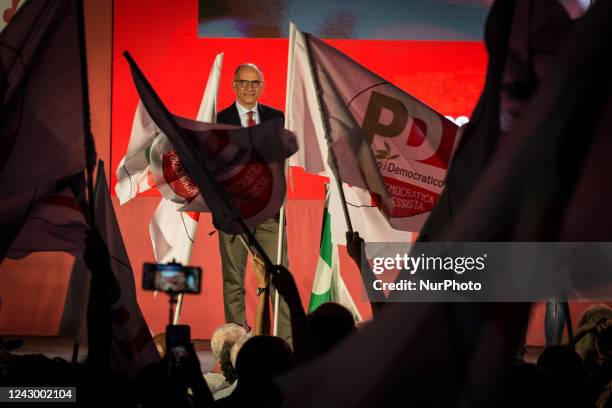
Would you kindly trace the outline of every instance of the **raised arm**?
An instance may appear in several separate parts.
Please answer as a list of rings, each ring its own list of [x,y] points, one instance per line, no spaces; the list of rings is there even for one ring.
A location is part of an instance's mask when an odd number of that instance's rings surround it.
[[[317,355],[317,351],[316,343],[308,325],[305,312],[302,306],[300,295],[292,275],[284,266],[276,265],[270,272],[272,282],[286,302],[289,308],[291,320],[291,325],[293,337],[293,346],[295,358],[298,363],[308,360]]]
[[[108,369],[110,365],[110,360],[112,337],[111,304],[119,300],[120,292],[119,286],[112,270],[107,246],[96,230],[91,229],[87,233],[86,248],[84,252],[84,260],[91,274],[90,292],[87,310],[88,356],[88,364],[98,369]]]
[[[364,240],[359,235],[357,231],[353,232],[347,231],[346,234],[347,250],[349,255],[356,264],[360,271],[361,276],[366,289],[366,293],[369,293],[375,280],[375,276],[367,262],[362,262],[362,245],[364,244]],[[374,318],[379,315],[386,303],[373,301],[370,298],[370,303],[372,314]]]
[[[257,304],[255,320],[255,324],[253,330],[254,335],[270,335],[269,286],[269,276],[266,272],[263,261],[258,257],[251,255],[250,257],[251,267],[256,277],[258,290],[257,297]]]

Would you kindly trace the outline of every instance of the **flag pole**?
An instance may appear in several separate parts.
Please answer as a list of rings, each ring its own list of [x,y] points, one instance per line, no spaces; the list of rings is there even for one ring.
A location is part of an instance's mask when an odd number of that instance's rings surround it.
[[[83,0],[76,1],[77,20],[79,39],[80,66],[83,114],[84,148],[86,168],[86,184],[88,203],[87,210],[88,220],[91,228],[95,228],[94,193],[93,180],[93,176],[96,165],[96,151],[91,128],[90,107],[89,103],[88,80],[86,42],[84,24],[84,7]]]
[[[291,95],[291,85],[293,82],[295,40],[295,36],[297,28],[295,22],[290,22],[289,28],[288,49],[288,64],[286,86],[285,122],[285,128],[289,130],[292,112]],[[285,222],[287,196],[285,194],[285,198],[281,207],[279,215],[279,228],[277,248],[277,264],[281,265],[283,261],[284,238],[285,230],[284,226]],[[280,302],[278,290],[275,290],[275,295],[273,317],[273,328],[272,335],[278,336],[278,315]],[[290,178],[287,159],[284,162],[284,173]]]
[[[318,105],[324,129],[324,135],[327,145],[329,158],[328,163],[338,188],[341,200],[344,216],[348,231],[353,233],[353,229],[341,180],[338,161],[332,146],[333,142],[331,138],[331,131],[327,115],[323,106],[321,86],[320,87],[319,79],[313,64],[312,51],[310,43],[310,36],[308,33],[304,33],[307,52],[311,74],[315,85]]]
[[[161,109],[164,117],[177,135],[173,135],[172,132],[165,133],[168,138],[180,157],[189,157],[191,160],[184,160],[183,164],[187,172],[195,180],[197,185],[205,185],[209,184],[218,196],[228,214],[231,218],[231,222],[236,222],[245,235],[249,245],[254,247],[263,261],[267,269],[273,270],[274,265],[248,226],[235,205],[230,199],[227,193],[218,181],[215,175],[208,167],[205,162],[197,160],[192,154],[193,149],[187,144],[190,139],[183,129],[177,124],[175,119],[167,109],[129,53],[124,51],[124,56],[130,65],[135,83],[144,85],[145,91],[150,93],[150,97],[156,102],[158,108]],[[199,166],[191,166],[198,161]]]
[[[178,325],[181,311],[183,303],[183,299],[184,295],[183,293],[179,293],[177,297],[177,301],[172,322],[173,325]]]
[[[282,265],[283,257],[283,247],[285,228],[284,229],[285,219],[285,210],[287,198],[285,194],[285,198],[281,207],[279,215],[279,227],[277,247],[277,256],[276,260],[278,265]],[[272,333],[276,337],[278,334],[278,325],[279,299],[279,294],[277,289],[275,289],[274,310],[273,330]],[[287,161],[285,160],[284,169],[286,175],[288,168]]]

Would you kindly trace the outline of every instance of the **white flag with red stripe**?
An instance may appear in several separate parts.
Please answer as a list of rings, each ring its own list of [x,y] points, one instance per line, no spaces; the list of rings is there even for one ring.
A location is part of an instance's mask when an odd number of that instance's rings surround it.
[[[135,113],[127,152],[120,162],[116,170],[117,180],[115,191],[122,205],[139,194],[152,188],[162,189],[166,183],[161,165],[152,170],[151,163],[154,154],[162,155],[172,150],[167,138],[154,122],[140,101]],[[216,57],[211,70],[197,118],[197,121],[214,122],[216,117],[216,103],[219,85],[220,72],[223,59],[223,53],[219,53]],[[152,172],[156,170],[156,178]],[[153,148],[156,153],[151,153]]]
[[[192,246],[195,241],[199,212],[178,212],[183,205],[172,201],[164,197],[160,202],[149,225],[149,230],[156,259],[158,263],[177,262],[188,265],[191,256]],[[197,121],[216,123],[216,115],[217,99],[223,58],[223,54],[219,53],[215,60],[209,76],[197,117]],[[163,140],[167,141],[164,135]]]

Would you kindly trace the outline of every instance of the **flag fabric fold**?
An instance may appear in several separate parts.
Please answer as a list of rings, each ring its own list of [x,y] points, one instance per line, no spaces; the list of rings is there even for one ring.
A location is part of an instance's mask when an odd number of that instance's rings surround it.
[[[360,236],[366,243],[373,242],[379,243],[386,242],[394,243],[395,242],[412,242],[413,238],[413,233],[396,229],[389,225],[389,223],[382,212],[374,204],[369,192],[358,187],[342,184],[349,214],[354,231],[359,232]],[[338,188],[336,183],[332,181],[329,185],[330,193],[328,210],[333,221],[331,227],[331,239],[334,244],[346,245],[346,232],[348,228],[345,220]]]
[[[76,1],[60,0],[51,2],[28,2],[21,7],[10,23],[0,34],[0,88],[2,103],[0,126],[0,193],[2,197],[48,183],[79,172],[85,168],[84,131],[82,85],[79,34],[79,18]],[[56,103],[59,94],[63,103]]]
[[[34,209],[30,212],[14,240],[6,257],[19,260],[33,252],[65,252],[77,255],[85,250],[84,244],[85,232],[88,227],[85,216],[74,195],[70,188],[65,188],[60,191],[41,198]]]
[[[612,202],[607,188],[595,188],[594,174],[608,174],[610,161],[604,158],[611,153],[608,135],[611,129],[610,112],[612,105],[612,81],[608,73],[612,66],[612,59],[602,46],[612,39],[612,30],[605,21],[612,17],[612,7],[609,2],[596,2],[574,29],[558,59],[557,68],[542,81],[512,133],[504,140],[492,156],[486,172],[474,187],[465,204],[442,238],[455,241],[458,237],[468,242],[477,239],[496,241],[595,241],[610,242],[612,219],[604,209]]]
[[[115,191],[121,205],[135,197],[139,194],[155,187],[150,170],[150,154],[151,146],[158,137],[163,138],[163,134],[157,127],[148,114],[141,101],[139,102],[135,114],[128,146],[126,154],[121,160],[116,170],[117,180],[115,187]]]
[[[55,191],[55,182],[83,171],[91,158],[86,159],[85,144],[93,145],[90,134],[84,130],[89,107],[84,99],[82,46],[80,32],[82,21],[82,10],[80,2],[73,0],[29,1],[24,3],[0,34],[0,199],[3,203],[0,219],[0,258],[2,258],[27,215],[27,211],[34,208],[39,198],[47,196]],[[61,94],[61,103],[56,102]]]
[[[189,263],[191,256],[192,246],[195,242],[195,238],[199,216],[199,212],[180,212],[180,205],[165,199],[161,199],[149,224],[149,230],[152,242],[155,258],[158,263],[178,262],[185,265]]]

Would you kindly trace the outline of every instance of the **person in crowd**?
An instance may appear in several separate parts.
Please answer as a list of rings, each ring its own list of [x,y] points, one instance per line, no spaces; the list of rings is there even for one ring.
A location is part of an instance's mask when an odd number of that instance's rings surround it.
[[[247,336],[246,330],[241,326],[234,323],[227,323],[218,327],[213,333],[211,337],[211,350],[215,359],[215,365],[211,372],[204,374],[204,378],[213,396],[218,392],[231,386],[236,381],[236,373],[230,357],[230,351],[234,344],[242,338]]]
[[[575,337],[576,351],[582,359],[589,384],[589,391],[592,399],[598,407],[612,406],[612,309],[605,305],[594,305],[585,311],[579,321],[579,326]]]
[[[512,366],[505,377],[505,385],[502,391],[497,397],[497,405],[501,408],[513,408],[517,407],[532,408],[537,408],[547,406],[552,406],[550,401],[551,391],[551,384],[544,370],[534,364],[521,362]]]
[[[582,360],[579,355],[568,347],[559,345],[559,346],[548,346],[537,359],[537,366],[543,370],[550,380],[553,388],[550,400],[555,400],[568,406],[585,407],[592,406],[589,397],[587,383],[587,379]]]
[[[579,320],[577,330],[575,334],[575,343],[576,351],[584,361],[588,373],[592,372],[591,368],[602,363],[607,357],[599,352],[597,344],[598,334],[605,330],[612,320],[612,310],[609,306],[602,304],[594,305],[585,310]]]
[[[322,303],[316,310],[307,315],[307,319],[309,327],[317,344],[317,348],[320,353],[324,353],[330,350],[347,337],[356,331],[355,320],[350,311],[345,307],[337,303],[331,302]]]
[[[228,397],[219,400],[212,406],[217,407],[241,407],[245,406],[276,407],[281,405],[282,397],[273,382],[274,378],[287,372],[294,366],[295,361],[290,346],[279,337],[262,335],[253,337],[247,340],[237,353],[236,364],[236,369],[238,377],[236,390]]]
[[[290,314],[293,336],[294,350],[296,361],[300,363],[311,359],[324,352],[328,351],[349,335],[356,331],[355,321],[351,313],[342,305],[331,302],[324,303],[309,315],[305,313],[295,281],[291,273],[285,267],[277,266],[270,271],[266,271],[263,262],[254,256],[253,269],[260,284],[265,285],[265,277],[269,275],[288,305]],[[262,299],[258,304],[258,311],[265,310],[261,305]],[[263,319],[258,315],[257,320]]]

